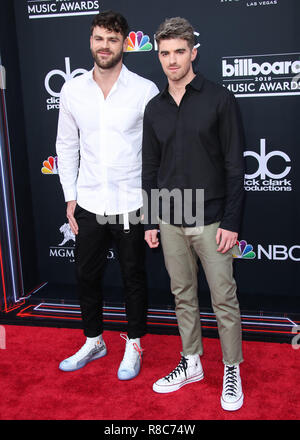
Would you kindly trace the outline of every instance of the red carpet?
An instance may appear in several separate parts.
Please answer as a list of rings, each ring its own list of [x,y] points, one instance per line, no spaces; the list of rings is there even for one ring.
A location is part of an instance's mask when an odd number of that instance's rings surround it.
[[[220,406],[223,368],[219,341],[214,339],[204,339],[204,355],[202,359],[205,377],[201,382],[188,385],[176,392],[166,395],[160,395],[152,392],[152,383],[175,367],[179,361],[181,346],[179,336],[148,335],[143,338],[144,358],[143,367],[139,376],[134,380],[122,382],[117,379],[117,370],[123,355],[124,343],[117,332],[105,332],[104,336],[108,349],[108,355],[104,358],[93,362],[84,368],[75,372],[65,373],[58,369],[59,362],[79,348],[84,341],[81,330],[15,326],[6,325],[6,349],[0,349],[0,379],[1,385],[0,420],[298,420],[300,413],[300,391],[299,382],[300,360],[300,349],[296,350],[289,344],[255,342],[245,341],[243,345],[245,362],[241,366],[241,371],[245,396],[244,405],[239,411],[231,413],[223,411]]]

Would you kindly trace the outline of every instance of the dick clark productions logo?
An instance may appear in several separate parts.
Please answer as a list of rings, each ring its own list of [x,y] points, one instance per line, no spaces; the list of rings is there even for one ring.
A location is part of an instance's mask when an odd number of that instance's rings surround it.
[[[290,157],[283,151],[277,150],[266,152],[266,139],[260,139],[260,149],[259,153],[252,151],[245,151],[243,156],[252,158],[251,160],[255,162],[256,167],[254,167],[255,171],[251,173],[249,172],[245,174],[244,185],[246,191],[275,191],[279,192],[286,191],[292,191],[291,180],[287,178],[288,174],[290,173],[291,167],[290,165],[291,161]],[[270,160],[275,158],[280,161],[280,165],[279,172],[271,171],[270,168]]]

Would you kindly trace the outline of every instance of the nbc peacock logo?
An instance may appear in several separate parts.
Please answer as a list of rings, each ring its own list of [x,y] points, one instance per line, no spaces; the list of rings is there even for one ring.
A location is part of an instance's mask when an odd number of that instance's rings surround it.
[[[143,35],[145,34],[141,31],[137,31],[139,32],[130,32],[130,33],[128,37],[128,41],[127,52],[142,52],[151,51],[153,47],[153,46],[148,35]]]
[[[256,253],[253,251],[253,247],[252,245],[247,243],[245,240],[240,240],[242,241],[237,241],[236,243],[239,249],[240,253],[240,255],[234,254],[233,255],[234,258],[241,259],[253,259],[256,257]]]
[[[54,156],[49,156],[47,160],[43,161],[43,166],[41,169],[42,174],[49,175],[58,174],[58,160],[57,156],[53,157]]]

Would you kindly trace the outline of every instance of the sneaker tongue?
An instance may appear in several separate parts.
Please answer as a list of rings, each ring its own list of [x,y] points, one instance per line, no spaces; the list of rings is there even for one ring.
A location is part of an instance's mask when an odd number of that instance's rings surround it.
[[[136,347],[137,347],[137,344],[128,341],[126,345],[124,356],[123,360],[131,362],[134,361],[139,354],[139,352]]]
[[[128,342],[133,343],[135,343],[139,345],[140,347],[140,338],[131,338],[133,339],[128,339]]]

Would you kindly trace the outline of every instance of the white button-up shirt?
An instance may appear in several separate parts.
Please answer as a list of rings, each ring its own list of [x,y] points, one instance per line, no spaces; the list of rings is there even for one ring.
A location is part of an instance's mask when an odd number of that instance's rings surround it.
[[[105,100],[101,89],[93,78],[93,70],[66,82],[62,88],[60,98],[60,106],[56,147],[58,159],[58,170],[65,197],[65,201],[76,200],[80,206],[93,213],[110,215],[123,214],[133,211],[141,207],[143,202],[141,189],[142,135],[143,116],[145,107],[149,100],[160,92],[153,82],[130,71],[123,65],[119,76]]]

